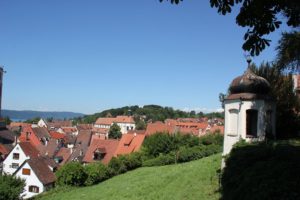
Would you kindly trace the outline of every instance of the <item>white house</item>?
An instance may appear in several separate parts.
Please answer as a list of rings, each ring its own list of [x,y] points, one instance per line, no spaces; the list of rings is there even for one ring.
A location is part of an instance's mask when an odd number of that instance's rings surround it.
[[[109,129],[113,123],[115,123],[120,127],[121,131],[122,134],[126,134],[129,130],[134,130],[135,128],[135,124],[134,120],[132,116],[118,116],[114,118],[98,118],[96,122],[95,123],[94,127],[96,128],[100,128]]]
[[[35,158],[39,156],[39,151],[28,142],[21,142],[16,145],[8,155],[4,161],[3,162],[3,173],[9,174],[13,174],[24,162],[24,161],[29,159],[31,158]]]
[[[241,76],[234,79],[231,84],[229,90],[229,94],[224,101],[225,123],[224,138],[223,155],[229,154],[233,146],[236,143],[241,139],[243,139],[249,142],[254,141],[262,141],[268,136],[274,137],[276,133],[275,130],[275,119],[276,105],[273,99],[268,94],[270,90],[270,85],[266,79],[256,75],[249,69]]]
[[[43,158],[39,157],[37,158],[32,158],[23,162],[23,163],[17,170],[14,174],[15,176],[25,180],[25,185],[23,193],[22,192],[21,197],[25,199],[30,198],[36,195],[48,190],[53,187],[56,179],[54,174],[51,169]]]
[[[41,118],[38,122],[37,125],[39,127],[43,127],[48,128],[48,126],[46,120],[45,120]]]

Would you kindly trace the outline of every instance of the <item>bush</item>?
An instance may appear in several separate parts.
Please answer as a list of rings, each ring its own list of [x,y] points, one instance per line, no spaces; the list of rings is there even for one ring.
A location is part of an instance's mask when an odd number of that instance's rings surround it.
[[[84,185],[87,175],[83,167],[80,163],[76,162],[71,162],[64,165],[56,172],[57,182],[58,185],[65,185],[76,186],[80,186]]]
[[[274,144],[241,145],[233,148],[226,161],[226,166],[224,169],[221,180],[222,184],[222,200],[233,199],[288,199],[300,199],[300,153],[300,147],[287,144]]]
[[[157,157],[160,153],[166,154],[174,150],[174,141],[172,140],[172,136],[171,136],[167,133],[156,133],[144,139],[143,146],[146,153],[149,157]]]
[[[93,163],[89,164],[84,167],[85,172],[87,175],[87,177],[85,181],[85,185],[89,186],[92,185],[96,184],[109,178],[109,175],[108,170],[106,166],[99,162],[95,163]]]
[[[215,133],[217,134],[207,134],[201,137],[200,138],[200,144],[207,145],[213,144],[222,146],[223,144],[223,142],[224,136],[220,134]]]
[[[109,163],[108,165],[110,174],[112,176],[127,172],[127,171],[135,169],[142,166],[142,155],[139,153],[130,153],[132,154],[117,156],[119,157],[113,157]]]
[[[19,199],[20,194],[23,192],[23,188],[25,187],[25,181],[19,178],[17,178],[11,175],[1,175],[1,172],[0,174],[0,200],[12,200]]]
[[[167,165],[171,164],[175,164],[175,153],[171,152],[173,153],[171,153],[164,155],[162,154],[155,158],[144,161],[143,164],[144,167],[159,166]]]

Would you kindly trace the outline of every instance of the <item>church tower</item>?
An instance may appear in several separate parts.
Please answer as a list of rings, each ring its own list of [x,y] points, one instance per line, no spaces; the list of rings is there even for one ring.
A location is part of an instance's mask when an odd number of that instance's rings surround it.
[[[269,96],[270,88],[269,82],[265,79],[253,73],[251,69],[249,68],[251,60],[247,60],[248,64],[248,68],[243,75],[236,77],[232,82],[229,88],[229,95],[224,100],[225,123],[224,138],[223,155],[227,155],[231,150],[234,144],[243,139],[248,142],[255,141],[263,141],[267,135],[275,137],[275,119],[276,105],[274,100]]]

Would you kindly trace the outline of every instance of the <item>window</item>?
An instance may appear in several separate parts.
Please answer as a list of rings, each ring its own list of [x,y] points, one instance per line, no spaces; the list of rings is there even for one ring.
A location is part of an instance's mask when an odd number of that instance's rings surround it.
[[[13,159],[15,160],[19,160],[19,153],[13,153]]]
[[[228,135],[237,135],[238,133],[238,110],[236,109],[232,109],[230,110],[229,111],[229,118],[228,131]]]
[[[35,186],[31,186],[33,185],[29,186],[29,192],[38,193],[39,193],[39,187]]]
[[[258,111],[256,110],[251,109],[246,111],[246,136],[249,137],[257,137],[257,129],[258,115]]]
[[[11,168],[17,169],[19,166],[19,164],[17,163],[12,163],[11,166]]]
[[[30,175],[31,171],[29,170],[31,169],[25,168],[22,169],[22,174],[25,175]]]

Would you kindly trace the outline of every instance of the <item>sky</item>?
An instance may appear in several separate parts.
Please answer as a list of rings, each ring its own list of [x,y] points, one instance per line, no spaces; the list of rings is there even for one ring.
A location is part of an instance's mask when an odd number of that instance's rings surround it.
[[[123,106],[155,104],[163,106],[170,106],[176,109],[202,111],[207,112],[219,110],[221,106],[218,96],[220,92],[225,93],[233,78],[243,73],[247,67],[245,53],[241,47],[243,43],[243,35],[247,29],[239,27],[235,22],[237,8],[230,14],[225,16],[218,14],[216,9],[210,7],[209,0],[185,0],[179,5],[173,5],[168,2],[162,3],[157,0],[46,0],[0,0],[0,63],[7,72],[4,76],[2,107],[6,109],[19,110],[56,111],[70,111],[90,114],[111,108],[115,108]],[[258,65],[264,61],[273,61],[276,55],[275,48],[282,32],[288,29],[284,27],[266,37],[272,40],[271,45],[258,56],[253,58],[253,62]]]

